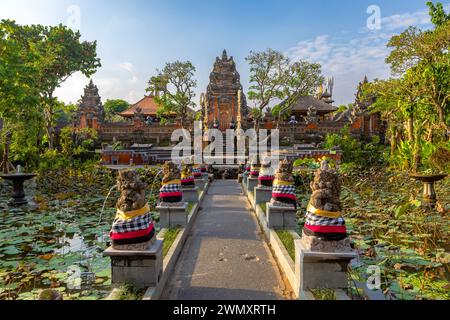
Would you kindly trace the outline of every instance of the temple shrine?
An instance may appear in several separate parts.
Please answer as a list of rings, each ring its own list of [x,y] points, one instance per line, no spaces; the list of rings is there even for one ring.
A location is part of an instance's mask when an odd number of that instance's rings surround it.
[[[217,128],[223,131],[230,129],[235,129],[239,116],[244,123],[248,114],[248,109],[245,95],[240,80],[240,75],[237,71],[233,57],[229,57],[225,49],[221,58],[217,57],[212,71],[210,75],[210,82],[207,88],[206,97],[208,128]],[[238,93],[241,92],[241,106],[238,105]],[[202,110],[203,114],[205,118],[205,110]]]

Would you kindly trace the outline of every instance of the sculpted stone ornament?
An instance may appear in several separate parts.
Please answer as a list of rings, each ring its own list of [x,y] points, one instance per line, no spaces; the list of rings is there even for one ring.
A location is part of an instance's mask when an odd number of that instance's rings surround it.
[[[183,163],[182,165],[181,178],[181,184],[183,188],[194,188],[195,186],[195,181],[194,176],[192,170],[192,164],[187,164]]]
[[[112,247],[117,250],[134,251],[147,250],[156,240],[155,228],[150,211],[150,208],[145,197],[145,189],[147,186],[141,179],[138,173],[133,170],[121,170],[119,174],[117,181],[118,190],[121,194],[117,203],[117,213],[111,231]]]
[[[177,165],[172,162],[166,162],[163,167],[163,172],[164,174],[162,182],[162,186],[160,190],[160,198],[162,206],[177,206],[181,205],[183,195],[181,187],[181,175]]]
[[[272,195],[272,199],[270,203],[272,206],[285,207],[297,207],[297,198],[295,193],[295,189],[294,180],[292,175],[293,169],[293,163],[288,160],[281,161],[273,183]]]
[[[251,165],[250,172],[250,176],[253,178],[258,178],[260,173],[261,165],[256,163],[254,163]]]
[[[271,166],[270,162],[267,162],[262,164],[259,174],[258,181],[259,179],[259,186],[264,187],[272,187],[273,185],[274,177],[273,170]]]
[[[311,183],[312,194],[309,206],[308,206],[302,240],[306,244],[314,251],[329,251],[333,252],[350,250],[350,242],[347,237],[347,233],[345,221],[341,215],[342,206],[340,201],[341,181],[336,171],[331,169],[326,161],[321,163],[321,168],[316,171],[315,178]]]

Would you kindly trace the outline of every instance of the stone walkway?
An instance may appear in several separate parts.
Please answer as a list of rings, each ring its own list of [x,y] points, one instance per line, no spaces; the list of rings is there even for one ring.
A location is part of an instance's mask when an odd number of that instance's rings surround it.
[[[287,299],[290,295],[290,291],[286,291],[286,287],[276,263],[263,237],[256,219],[250,211],[250,207],[246,199],[242,194],[240,186],[236,181],[228,180],[224,181],[215,181],[210,187],[196,221],[172,276],[169,280],[165,291],[162,296],[163,300],[255,300],[259,299],[264,300]]]

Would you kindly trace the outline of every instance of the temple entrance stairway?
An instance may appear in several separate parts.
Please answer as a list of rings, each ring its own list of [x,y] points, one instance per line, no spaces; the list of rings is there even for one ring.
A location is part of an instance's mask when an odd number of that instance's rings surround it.
[[[217,180],[210,187],[183,252],[161,298],[165,300],[259,300],[270,300],[289,299],[291,295],[290,289],[285,283],[261,231],[256,219],[250,210],[250,206],[244,196],[238,183],[234,180]]]

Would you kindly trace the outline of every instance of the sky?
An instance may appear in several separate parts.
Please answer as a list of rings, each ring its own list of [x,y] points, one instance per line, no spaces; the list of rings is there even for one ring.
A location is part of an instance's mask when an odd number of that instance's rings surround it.
[[[245,91],[249,86],[249,67],[244,58],[252,51],[260,51],[270,48],[282,51],[294,60],[305,60],[322,63],[324,76],[335,78],[334,97],[336,105],[352,103],[358,83],[367,75],[370,81],[375,78],[384,79],[390,76],[389,66],[384,63],[389,51],[385,45],[392,35],[400,33],[410,25],[425,29],[431,27],[425,0],[271,0],[59,0],[0,0],[0,19],[12,19],[21,24],[38,24],[51,25],[62,23],[81,32],[83,41],[97,41],[98,48],[97,53],[103,65],[92,78],[99,88],[104,103],[108,99],[124,99],[133,104],[145,95],[148,80],[167,62],[191,60],[197,69],[196,76],[198,84],[196,101],[201,92],[205,92],[216,56],[220,56],[224,48],[234,57]],[[67,103],[77,102],[89,80],[77,72],[55,92],[59,99]],[[449,11],[450,1],[441,1]]]

